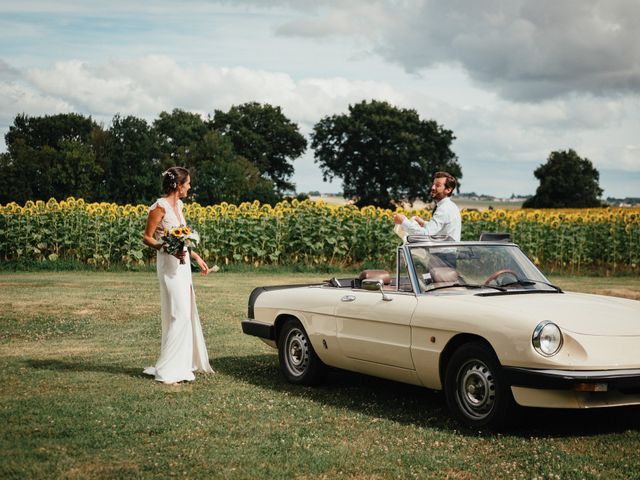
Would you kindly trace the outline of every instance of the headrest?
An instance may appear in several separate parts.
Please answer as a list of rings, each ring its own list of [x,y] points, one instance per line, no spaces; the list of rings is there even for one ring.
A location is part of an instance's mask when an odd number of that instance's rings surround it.
[[[479,241],[488,241],[493,242],[493,241],[510,243],[512,240],[511,234],[507,232],[482,232],[479,238]]]
[[[429,271],[431,278],[434,283],[451,282],[456,282],[459,278],[458,274],[456,270],[450,267],[432,267]]]
[[[359,276],[359,280],[372,279],[377,279],[382,280],[384,285],[389,285],[391,280],[390,275],[386,270],[368,269],[370,270],[365,270],[361,272]]]

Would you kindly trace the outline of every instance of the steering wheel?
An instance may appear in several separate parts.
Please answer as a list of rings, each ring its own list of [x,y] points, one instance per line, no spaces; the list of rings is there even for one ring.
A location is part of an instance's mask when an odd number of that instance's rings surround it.
[[[497,280],[500,276],[508,274],[513,275],[516,281],[518,277],[517,273],[510,269],[500,269],[502,270],[498,270],[493,273],[487,278],[483,284],[488,286],[491,282],[496,281],[496,284],[498,284]]]

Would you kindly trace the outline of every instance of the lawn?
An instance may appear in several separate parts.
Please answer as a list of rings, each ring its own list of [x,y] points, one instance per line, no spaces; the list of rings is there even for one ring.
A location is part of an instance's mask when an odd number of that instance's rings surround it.
[[[194,384],[164,386],[141,374],[142,368],[152,364],[159,352],[159,293],[155,273],[39,272],[35,273],[0,273],[0,478],[327,478],[446,478],[457,479],[498,478],[640,478],[640,408],[578,412],[531,410],[516,428],[500,434],[462,430],[448,417],[442,393],[341,371],[332,371],[326,384],[317,388],[295,387],[285,383],[278,370],[276,353],[257,339],[242,335],[239,323],[245,316],[248,293],[257,285],[317,281],[323,274],[222,273],[194,277],[199,309],[215,375],[198,375]],[[636,277],[593,278],[560,276],[551,279],[567,290],[600,292],[640,299],[640,279]]]

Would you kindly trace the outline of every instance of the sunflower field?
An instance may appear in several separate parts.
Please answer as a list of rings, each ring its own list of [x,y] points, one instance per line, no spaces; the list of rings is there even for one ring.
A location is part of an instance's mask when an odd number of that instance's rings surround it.
[[[301,264],[343,267],[364,264],[393,265],[399,239],[392,232],[394,211],[374,207],[336,206],[319,202],[294,200],[281,202],[272,207],[258,202],[202,206],[196,203],[186,204],[184,213],[189,226],[199,232],[201,241],[198,251],[208,263],[222,265],[243,263],[258,266],[266,264],[281,265]],[[101,267],[117,264],[134,267],[153,261],[156,252],[141,244],[148,211],[147,205],[120,205],[109,203],[88,203],[81,199],[69,198],[61,201],[54,200],[0,205],[0,258],[5,261],[31,260],[36,261],[64,259]],[[534,262],[547,268],[575,271],[594,266],[614,270],[637,271],[640,264],[640,209],[622,208],[572,209],[462,211],[463,240],[476,240],[483,231],[508,232]],[[397,210],[409,216],[417,214],[426,219],[431,215],[423,210]]]

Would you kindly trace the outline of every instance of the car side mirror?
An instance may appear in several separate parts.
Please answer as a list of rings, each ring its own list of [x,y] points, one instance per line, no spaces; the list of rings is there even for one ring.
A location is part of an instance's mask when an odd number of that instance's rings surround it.
[[[385,301],[392,301],[392,298],[385,294],[383,288],[384,284],[382,280],[378,279],[364,279],[361,284],[363,289],[370,291],[380,291],[382,295],[382,299]]]

